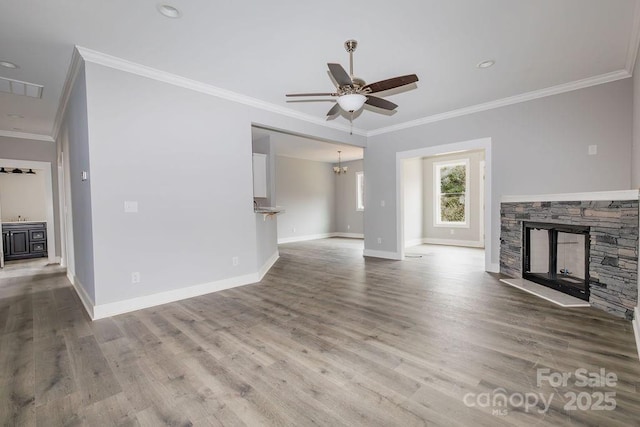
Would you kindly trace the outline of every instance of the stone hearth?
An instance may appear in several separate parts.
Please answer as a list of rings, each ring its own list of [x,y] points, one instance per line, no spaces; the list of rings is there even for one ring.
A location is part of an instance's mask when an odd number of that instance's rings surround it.
[[[638,254],[639,204],[637,191],[624,191],[620,192],[589,193],[541,196],[505,196],[501,204],[501,230],[500,273],[515,278],[522,278],[523,258],[522,240],[523,236],[523,221],[586,226],[590,227],[589,282],[589,301],[592,306],[631,320],[638,296]]]

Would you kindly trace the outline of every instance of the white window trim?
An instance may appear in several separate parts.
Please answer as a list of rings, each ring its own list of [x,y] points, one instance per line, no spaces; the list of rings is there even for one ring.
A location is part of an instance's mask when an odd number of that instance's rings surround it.
[[[434,216],[433,223],[434,227],[461,228],[470,228],[470,160],[467,158],[448,161],[436,162],[433,163],[433,172],[434,210]],[[441,201],[440,184],[440,169],[444,166],[456,166],[459,165],[464,165],[466,169],[465,180],[465,222],[448,222],[440,220],[440,205]]]
[[[356,179],[356,211],[364,211],[364,175],[363,171],[359,171],[355,173]],[[360,206],[360,189],[359,180],[361,179],[363,180],[362,199],[362,206]]]

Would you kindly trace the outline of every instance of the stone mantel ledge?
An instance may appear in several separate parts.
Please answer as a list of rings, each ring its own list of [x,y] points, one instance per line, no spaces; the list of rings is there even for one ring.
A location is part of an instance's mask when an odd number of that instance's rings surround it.
[[[538,202],[545,202],[558,201],[562,202],[571,201],[608,201],[631,200],[638,200],[640,195],[640,190],[636,189],[632,190],[605,191],[595,192],[568,193],[554,194],[530,195],[503,195],[500,203]]]

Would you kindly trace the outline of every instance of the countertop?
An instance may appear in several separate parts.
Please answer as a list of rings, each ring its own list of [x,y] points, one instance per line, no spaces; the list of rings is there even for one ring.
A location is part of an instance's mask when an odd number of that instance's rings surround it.
[[[2,221],[2,224],[20,224],[39,223],[45,223],[48,221],[44,220],[30,220],[26,221]]]
[[[272,214],[283,213],[285,208],[276,206],[277,207],[266,206],[254,208],[254,213],[265,214]]]

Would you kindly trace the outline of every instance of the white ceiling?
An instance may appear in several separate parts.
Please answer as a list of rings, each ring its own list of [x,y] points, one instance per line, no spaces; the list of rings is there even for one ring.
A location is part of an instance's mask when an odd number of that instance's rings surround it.
[[[46,0],[4,0],[0,17],[0,58],[21,65],[17,70],[0,68],[0,76],[44,85],[43,99],[38,100],[0,93],[0,131],[51,134],[74,44],[182,76],[323,119],[332,102],[286,102],[284,93],[333,90],[327,71],[326,62],[338,62],[348,68],[348,56],[342,45],[350,37],[360,41],[355,56],[355,74],[370,82],[410,73],[419,75],[418,89],[390,95],[386,98],[400,105],[395,115],[385,115],[366,110],[353,122],[356,128],[369,131],[533,91],[631,69],[638,43],[636,0],[398,0],[393,2],[374,0],[304,2],[297,0],[254,1],[164,0],[182,10],[181,19],[167,19],[156,11],[158,0]],[[477,69],[476,63],[493,58],[497,65],[488,69]],[[334,122],[348,125],[347,118],[339,116]],[[7,117],[7,113],[23,115],[24,119]]]
[[[253,127],[252,130],[252,139],[257,139],[269,136],[272,146],[275,150],[276,155],[281,156],[330,163],[338,163],[338,150],[342,151],[340,155],[343,162],[362,159],[363,157],[363,148],[354,146],[324,141],[317,139],[289,134],[277,131]]]

